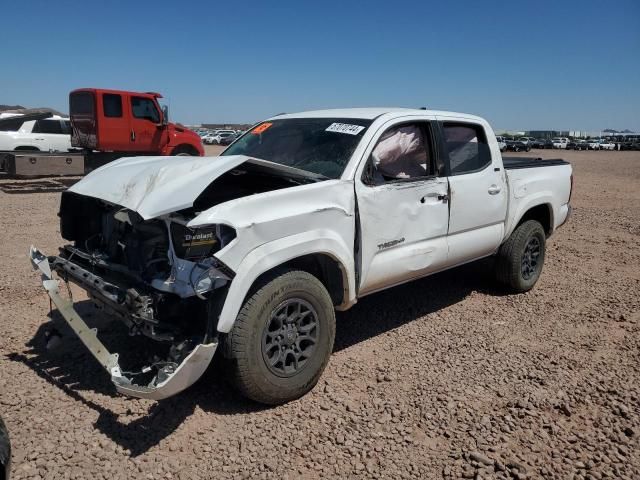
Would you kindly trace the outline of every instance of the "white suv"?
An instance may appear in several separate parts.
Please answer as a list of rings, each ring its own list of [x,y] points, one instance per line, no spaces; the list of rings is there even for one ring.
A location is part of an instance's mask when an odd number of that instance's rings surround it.
[[[553,138],[552,143],[553,141],[553,148],[560,149],[566,149],[569,141],[569,139],[565,137],[555,137],[557,138]]]
[[[45,119],[21,121],[21,115],[16,115],[14,119],[7,121],[6,115],[0,127],[0,151],[22,150],[41,151],[54,151],[67,152],[71,148],[71,127],[69,118],[65,118],[57,115]]]

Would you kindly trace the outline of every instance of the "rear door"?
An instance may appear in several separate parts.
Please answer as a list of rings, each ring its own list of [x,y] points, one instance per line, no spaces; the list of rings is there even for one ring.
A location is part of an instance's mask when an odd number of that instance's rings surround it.
[[[126,94],[111,92],[102,92],[98,101],[100,116],[100,144],[103,149],[113,151],[125,151],[129,150],[130,144],[131,126],[126,113]]]
[[[132,94],[129,96],[130,118],[130,150],[140,152],[156,153],[160,151],[162,146],[162,138],[164,130],[161,120],[161,113],[158,109],[156,102],[150,97]]]
[[[434,147],[434,134],[432,122],[425,118],[409,117],[388,122],[380,128],[365,152],[366,162],[355,180],[355,186],[360,223],[359,258],[359,294],[364,294],[426,275],[443,267],[447,259],[446,237],[449,217],[447,198],[448,188],[447,177],[440,174],[438,153]]]
[[[70,140],[70,136],[67,132],[64,125],[60,119],[43,119],[35,121],[31,135],[33,140],[41,151],[52,151],[67,152],[71,145]]]
[[[496,142],[488,143],[488,137],[484,125],[470,121],[450,120],[443,118],[440,124],[444,146],[447,156],[450,192],[450,214],[448,234],[449,265],[454,265],[492,254],[500,245],[503,235],[508,202],[505,173],[502,167],[501,155]]]

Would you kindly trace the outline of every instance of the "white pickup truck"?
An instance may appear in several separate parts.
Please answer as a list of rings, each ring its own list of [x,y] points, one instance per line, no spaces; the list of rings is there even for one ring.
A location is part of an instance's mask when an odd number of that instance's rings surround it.
[[[185,389],[202,375],[220,345],[242,393],[257,401],[275,405],[302,396],[316,384],[332,352],[335,332],[335,310],[347,310],[365,295],[485,257],[494,256],[497,279],[514,293],[530,290],[541,275],[547,238],[569,218],[573,168],[566,161],[519,158],[503,160],[493,132],[486,120],[466,114],[408,109],[343,109],[279,115],[254,126],[217,157],[144,157],[119,159],[94,171],[62,194],[60,210],[61,235],[72,243],[61,248],[59,255],[47,257],[32,246],[30,261],[42,273],[44,287],[64,318],[110,375],[119,393],[160,400]],[[165,345],[166,358],[137,366],[120,367],[117,353],[110,353],[60,292],[53,273],[84,288],[99,307],[126,324],[131,335],[145,335]]]

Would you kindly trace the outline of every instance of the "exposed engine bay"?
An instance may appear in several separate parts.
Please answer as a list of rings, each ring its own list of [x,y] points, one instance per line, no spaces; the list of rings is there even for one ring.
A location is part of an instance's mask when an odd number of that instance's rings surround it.
[[[76,283],[87,290],[90,297],[102,308],[119,317],[129,326],[131,334],[144,334],[156,340],[173,342],[181,336],[202,334],[206,320],[204,313],[207,298],[205,294],[224,285],[233,278],[233,273],[212,256],[236,237],[232,227],[221,225],[196,230],[186,227],[189,218],[177,213],[159,219],[143,220],[136,212],[92,198],[65,191],[62,196],[60,215],[62,237],[75,242],[60,249],[60,256],[50,260],[51,267],[65,279]]]

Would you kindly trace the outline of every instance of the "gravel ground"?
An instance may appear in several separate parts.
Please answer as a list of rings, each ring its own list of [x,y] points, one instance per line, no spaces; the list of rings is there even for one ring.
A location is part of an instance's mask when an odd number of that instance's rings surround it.
[[[54,322],[48,319],[49,302],[27,260],[26,249],[32,243],[51,253],[61,244],[56,213],[62,184],[52,180],[22,181],[0,180],[0,241],[4,266],[0,282],[0,411],[11,432],[14,449],[14,479],[63,478],[119,479],[142,478],[531,478],[640,479],[640,335],[640,152],[554,152],[544,151],[546,157],[562,155],[573,163],[576,179],[573,217],[550,241],[543,275],[535,290],[523,295],[505,295],[492,280],[489,261],[479,262],[365,298],[350,311],[338,315],[336,349],[318,386],[303,399],[273,409],[250,403],[234,392],[215,365],[192,389],[162,403],[118,397],[109,380],[77,340],[67,333],[61,347],[47,352],[45,334]],[[95,324],[109,328],[104,339],[110,344],[136,344],[118,325],[94,312],[77,289],[74,296]]]

